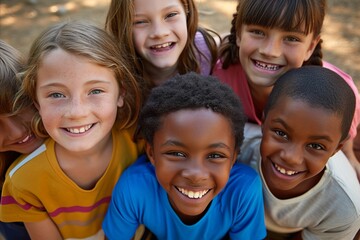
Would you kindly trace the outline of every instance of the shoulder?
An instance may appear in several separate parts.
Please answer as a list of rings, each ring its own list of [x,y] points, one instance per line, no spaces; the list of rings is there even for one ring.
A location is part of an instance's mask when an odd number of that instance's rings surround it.
[[[43,168],[48,165],[48,157],[52,157],[55,162],[56,160],[54,149],[54,142],[52,139],[48,139],[39,147],[31,153],[27,155],[23,155],[18,158],[9,168],[7,174],[11,178],[20,176],[21,178],[24,176],[30,176],[29,172],[36,174],[37,169]],[[40,165],[39,160],[41,163]]]
[[[353,204],[355,209],[360,217],[360,186],[358,183],[356,174],[354,170],[346,157],[342,151],[338,151],[335,155],[330,158],[327,165],[328,170],[331,177],[331,181],[329,182],[330,188],[335,191],[333,194],[337,195],[339,199],[347,199],[351,202],[350,205]],[[335,185],[332,188],[331,185]]]
[[[261,193],[262,189],[261,184],[261,180],[259,174],[252,168],[251,167],[241,163],[235,163],[231,171],[230,176],[228,182],[226,186],[226,191],[230,191],[233,194],[243,194],[247,195],[251,192],[257,192]]]
[[[232,64],[227,68],[225,69],[223,69],[223,61],[220,59],[218,59],[213,69],[213,73],[212,74],[217,77],[222,81],[227,83],[240,81],[241,79],[245,79],[246,81],[245,73],[240,63]]]

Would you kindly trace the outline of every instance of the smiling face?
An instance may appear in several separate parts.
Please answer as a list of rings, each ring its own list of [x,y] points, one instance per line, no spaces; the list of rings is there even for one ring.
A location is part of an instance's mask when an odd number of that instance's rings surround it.
[[[146,71],[165,71],[176,71],[176,69],[179,57],[183,50],[187,41],[188,36],[187,31],[186,14],[183,6],[179,0],[155,0],[151,1],[145,0],[134,0],[135,14],[133,28],[133,37],[136,50],[143,60]]]
[[[110,69],[92,63],[87,58],[70,54],[60,49],[56,49],[44,56],[38,71],[36,91],[39,112],[46,130],[51,137],[65,150],[73,152],[78,152],[95,151],[98,144],[110,138],[110,132],[116,119],[117,107],[123,106],[123,100],[119,93],[119,87],[113,73]]]
[[[157,178],[162,187],[166,190],[170,202],[174,210],[185,223],[192,223],[200,218],[212,200],[225,186],[228,180],[231,168],[236,158],[235,141],[232,128],[227,118],[222,115],[207,109],[199,109],[195,110],[180,110],[169,114],[164,117],[160,129],[155,132],[152,146],[147,144],[147,153],[152,163],[155,167]]]
[[[329,158],[339,150],[342,146],[343,142],[339,143],[342,135],[341,125],[343,120],[337,115],[326,109],[313,107],[307,103],[300,100],[295,100],[289,97],[283,97],[278,100],[276,105],[269,111],[262,126],[263,136],[261,144],[261,153],[262,159],[261,166],[263,175],[268,186],[272,193],[279,198],[285,198],[294,197],[304,193],[314,186],[322,176],[326,164]]]
[[[240,36],[237,37],[237,45],[239,48],[239,56],[241,64],[248,78],[249,85],[254,88],[259,87],[272,87],[276,80],[287,71],[294,68],[298,68],[302,66],[303,62],[309,59],[320,38],[313,38],[313,33],[306,35],[301,32],[289,32],[275,28],[267,28],[257,25],[248,25],[244,24],[241,28]]]
[[[12,114],[0,114],[0,152],[14,151],[19,153],[26,154],[30,153],[40,146],[43,141],[41,138],[37,138],[30,130],[30,124],[34,113],[31,109],[27,109],[16,115]]]

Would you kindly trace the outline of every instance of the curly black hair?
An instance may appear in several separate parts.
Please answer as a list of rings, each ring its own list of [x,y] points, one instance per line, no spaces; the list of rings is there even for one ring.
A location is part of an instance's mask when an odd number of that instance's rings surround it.
[[[235,145],[238,149],[244,140],[243,132],[246,119],[240,100],[235,94],[230,87],[220,82],[216,77],[210,76],[203,76],[193,72],[182,75],[178,75],[170,79],[159,86],[154,88],[151,93],[140,114],[139,122],[142,134],[146,141],[153,145],[153,138],[155,133],[161,126],[163,117],[168,114],[183,109],[192,109],[207,108],[226,117],[232,126],[235,139]]]

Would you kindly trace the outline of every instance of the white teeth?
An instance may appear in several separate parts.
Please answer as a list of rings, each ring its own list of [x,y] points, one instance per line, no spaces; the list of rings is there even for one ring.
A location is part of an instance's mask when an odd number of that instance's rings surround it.
[[[282,168],[276,164],[274,164],[275,168],[281,173],[285,175],[289,175],[290,176],[295,174],[299,172],[283,169],[285,168]]]
[[[154,46],[152,48],[158,49],[167,47],[171,45],[171,43],[169,42],[167,43],[166,43]]]
[[[208,188],[208,190],[198,191],[197,192],[191,191],[181,188],[177,188],[181,193],[192,199],[198,199],[203,197],[209,190]]]
[[[33,135],[29,134],[31,135],[28,135],[22,140],[17,143],[21,144],[27,142],[31,137]]]
[[[90,124],[84,127],[78,128],[67,128],[68,131],[75,134],[83,133],[90,129],[92,125],[93,124]]]
[[[257,67],[264,68],[262,69],[274,71],[279,69],[280,68],[279,65],[275,65],[267,64],[256,61],[255,63]]]

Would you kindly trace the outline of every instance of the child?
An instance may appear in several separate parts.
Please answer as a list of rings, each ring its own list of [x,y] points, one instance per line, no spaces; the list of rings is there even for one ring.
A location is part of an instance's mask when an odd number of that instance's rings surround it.
[[[126,170],[115,187],[109,209],[103,224],[105,235],[110,239],[129,239],[133,236],[138,225],[143,224],[159,239],[221,239],[226,236],[232,239],[261,239],[265,238],[261,185],[259,178],[252,169],[240,164],[234,164],[238,151],[243,139],[243,130],[245,119],[239,100],[230,88],[211,77],[207,77],[192,73],[174,77],[153,90],[141,113],[140,124],[146,142],[146,150],[149,161],[144,155],[132,166]]]
[[[23,68],[23,60],[18,51],[4,41],[0,40],[0,116],[0,191],[1,191],[5,176],[6,171],[10,165],[21,153],[26,154],[30,153],[41,145],[44,140],[35,136],[30,129],[30,125],[31,119],[34,113],[33,109],[29,108],[24,109],[18,112],[13,111],[14,96],[20,88],[21,82],[17,75]],[[24,226],[23,223],[8,223],[0,222],[0,239],[1,235],[5,239],[30,239]]]
[[[198,13],[194,0],[156,0],[152,1],[144,0],[112,0],[108,12],[105,26],[108,31],[117,37],[119,42],[125,45],[133,60],[135,66],[139,75],[143,77],[150,88],[155,85],[158,85],[176,74],[182,74],[192,71],[198,72],[204,75],[209,75],[217,57],[217,47],[214,38],[205,30],[198,27]]]
[[[352,90],[340,76],[328,69],[317,66],[305,66],[298,69],[290,70],[277,80],[271,93],[264,111],[264,119],[262,127],[262,142],[260,131],[252,140],[261,144],[260,148],[261,156],[255,164],[257,169],[262,177],[265,204],[266,224],[271,240],[275,231],[278,239],[291,239],[300,231],[302,239],[333,239],[352,240],[360,227],[360,186],[357,181],[355,172],[340,149],[348,137],[348,133],[355,107],[355,98]],[[332,155],[338,155],[335,159]]]
[[[325,14],[325,0],[300,0],[286,1],[240,0],[237,8],[237,12],[233,17],[231,32],[221,50],[221,59],[217,63],[213,71],[214,75],[220,78],[220,80],[230,85],[240,98],[243,104],[245,112],[250,122],[261,124],[263,110],[273,86],[277,79],[288,70],[306,65],[321,65],[332,70],[340,75],[352,88],[356,97],[356,110],[350,132],[350,138],[342,149],[358,172],[360,180],[360,164],[357,160],[352,149],[352,140],[356,135],[356,129],[359,123],[360,103],[358,91],[351,77],[332,65],[322,60],[320,34]]]
[[[103,238],[101,223],[107,209],[113,188],[123,169],[136,160],[139,152],[137,144],[133,142],[133,134],[140,105],[140,97],[136,82],[129,71],[122,56],[122,52],[115,40],[104,31],[90,24],[80,22],[59,23],[43,32],[33,43],[22,86],[15,104],[21,107],[34,104],[39,111],[35,113],[34,128],[39,135],[50,136],[48,140],[30,155],[22,157],[12,164],[7,173],[2,194],[0,213],[0,221],[23,221],[32,239],[36,239]]]

